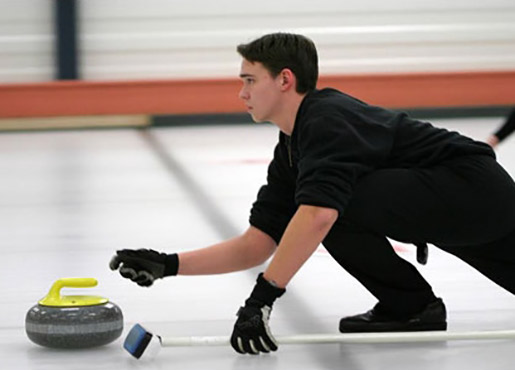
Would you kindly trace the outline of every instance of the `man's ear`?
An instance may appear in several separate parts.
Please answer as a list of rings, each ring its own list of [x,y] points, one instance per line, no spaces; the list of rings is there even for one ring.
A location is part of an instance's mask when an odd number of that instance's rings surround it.
[[[279,80],[280,86],[282,91],[286,91],[292,88],[295,88],[296,84],[296,77],[293,73],[289,68],[284,68],[279,74],[278,78]]]

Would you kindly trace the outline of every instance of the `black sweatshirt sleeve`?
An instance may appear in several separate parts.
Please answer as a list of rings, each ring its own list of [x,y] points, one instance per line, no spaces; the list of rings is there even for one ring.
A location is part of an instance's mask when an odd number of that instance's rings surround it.
[[[288,168],[289,162],[283,145],[279,144],[275,147],[274,158],[269,166],[266,185],[262,186],[258,193],[257,198],[252,207],[249,221],[251,225],[259,229],[272,237],[278,245],[286,228],[297,208],[294,201],[295,179],[291,177],[291,172]]]
[[[378,167],[391,148],[393,139],[389,128],[379,124],[373,124],[361,120],[357,117],[347,117],[343,114],[334,113],[324,114],[308,120],[302,124],[298,133],[298,142],[300,154],[299,173],[295,199],[298,205],[303,204],[332,208],[338,210],[341,217],[350,199],[356,181],[362,176]]]
[[[500,143],[502,141],[507,137],[514,131],[515,131],[515,109],[512,109],[506,121],[505,122],[494,134],[499,140]]]

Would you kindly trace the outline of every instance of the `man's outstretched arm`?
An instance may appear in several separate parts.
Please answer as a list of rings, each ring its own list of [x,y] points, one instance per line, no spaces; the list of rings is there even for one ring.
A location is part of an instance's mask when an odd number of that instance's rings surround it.
[[[335,209],[306,205],[301,205],[287,227],[275,254],[270,264],[264,273],[264,278],[282,288],[284,288],[295,274],[312,254],[323,240],[330,230],[338,217],[338,213]]]
[[[243,270],[254,267],[263,263],[272,255],[276,248],[276,243],[271,237],[255,227],[251,226],[241,235],[205,248],[179,253],[179,275],[193,275],[216,274],[224,273]]]
[[[243,270],[259,265],[264,262],[272,255],[276,248],[276,243],[271,237],[251,225],[242,235],[207,247],[185,252],[169,254],[148,249],[140,249],[134,250],[130,249],[118,250],[109,263],[111,270],[118,270],[123,277],[131,280],[141,286],[147,287],[152,285],[156,279],[161,279],[168,276],[183,275],[196,275],[217,274]]]

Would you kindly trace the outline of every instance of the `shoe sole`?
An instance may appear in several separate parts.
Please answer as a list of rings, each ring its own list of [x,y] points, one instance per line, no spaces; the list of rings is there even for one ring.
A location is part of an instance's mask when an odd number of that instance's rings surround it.
[[[406,323],[400,323],[397,325],[393,325],[390,323],[386,325],[376,324],[363,324],[361,323],[354,326],[346,324],[345,326],[340,324],[339,331],[342,333],[360,333],[383,332],[406,332],[429,331],[443,331],[447,330],[447,322],[441,323],[414,323],[410,324]]]

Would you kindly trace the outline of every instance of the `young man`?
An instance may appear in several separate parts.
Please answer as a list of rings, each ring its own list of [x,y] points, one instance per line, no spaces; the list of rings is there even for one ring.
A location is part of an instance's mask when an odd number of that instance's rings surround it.
[[[178,274],[215,274],[245,269],[261,264],[273,255],[271,261],[238,314],[230,342],[237,352],[254,354],[277,350],[277,345],[267,325],[273,302],[284,293],[287,284],[321,242],[339,264],[363,284],[378,300],[377,305],[367,313],[341,319],[339,327],[341,332],[446,330],[446,308],[414,266],[395,254],[387,238],[417,244],[423,258],[429,242],[457,256],[509,291],[515,294],[515,203],[515,184],[497,162],[490,146],[410,118],[406,115],[369,105],[334,89],[317,90],[318,64],[316,49],[312,41],[301,35],[279,33],[266,35],[248,44],[237,46],[242,58],[240,77],[243,83],[240,96],[255,122],[273,122],[280,130],[279,140],[268,170],[267,184],[261,188],[251,211],[249,228],[242,235],[206,248],[177,254],[160,253],[150,250],[120,250],[109,264],[124,276],[143,286],[150,286],[155,279]]]

